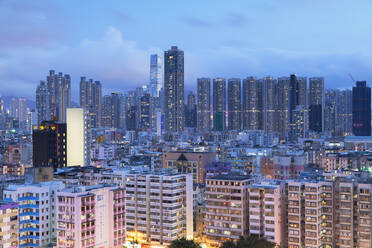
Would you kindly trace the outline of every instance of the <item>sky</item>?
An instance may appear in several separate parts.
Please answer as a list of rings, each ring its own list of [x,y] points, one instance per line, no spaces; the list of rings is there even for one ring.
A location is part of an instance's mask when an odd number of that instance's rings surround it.
[[[197,77],[240,77],[287,76],[294,73],[303,76],[324,76],[326,88],[350,88],[354,84],[349,74],[356,80],[366,80],[368,85],[372,86],[372,1],[368,0],[230,0],[189,0],[185,1],[149,0],[124,1],[74,0],[53,1],[41,0],[0,0],[0,95],[23,96],[34,100],[36,87],[40,80],[44,80],[50,69],[72,75],[72,99],[77,102],[80,76],[102,81],[104,94],[114,91],[124,92],[149,82],[149,62],[151,53],[161,53],[176,44],[185,54],[185,87],[187,91],[195,89]]]

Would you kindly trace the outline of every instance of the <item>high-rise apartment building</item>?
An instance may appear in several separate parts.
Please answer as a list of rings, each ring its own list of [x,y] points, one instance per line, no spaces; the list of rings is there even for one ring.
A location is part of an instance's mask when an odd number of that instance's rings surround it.
[[[71,103],[71,77],[67,74],[63,75],[60,71],[57,75],[54,70],[50,70],[47,79],[47,84],[49,95],[49,103],[50,115],[51,113],[50,119],[53,119],[54,116],[56,116],[58,121],[62,122],[66,122],[66,109],[70,107]]]
[[[197,110],[196,97],[194,93],[191,90],[187,97],[187,103],[185,107],[185,126],[194,128],[197,127]]]
[[[103,97],[102,116],[102,126],[106,127],[115,128],[121,128],[121,124],[120,117],[122,115],[120,109],[121,111],[121,98],[120,94],[112,92],[111,95],[107,95]]]
[[[331,180],[327,179],[318,181],[291,181],[287,182],[288,198],[288,248],[307,247],[343,247],[347,248],[358,247],[371,247],[371,195],[372,185],[369,183],[356,182],[359,180],[350,180],[346,178],[335,178],[335,175],[330,175]]]
[[[39,82],[41,83],[37,86],[36,93],[36,104],[37,116],[38,124],[41,124],[42,121],[47,121],[51,119],[49,107],[49,93],[47,85],[44,80]]]
[[[287,240],[286,233],[286,201],[285,197],[286,193],[285,182],[283,181],[268,180],[249,185],[249,208],[249,213],[248,217],[249,221],[249,236],[261,237],[279,246],[285,246]]]
[[[352,91],[348,89],[346,89],[338,92],[337,97],[337,107],[336,105],[337,121],[335,127],[336,135],[338,136],[342,136],[351,135],[352,133]]]
[[[150,57],[150,95],[153,97],[158,97],[160,96],[160,92],[162,88],[161,77],[161,59],[159,55],[157,54],[152,54]]]
[[[193,203],[192,176],[189,174],[176,174],[164,172],[151,172],[149,173],[130,173],[126,175],[125,194],[126,198],[125,202],[126,240],[129,243],[136,243],[140,245],[159,246],[167,246],[174,240],[183,237],[189,239],[193,239]]]
[[[277,81],[271,77],[264,77],[262,80],[262,114],[263,130],[267,132],[274,132],[278,130],[279,129],[278,120],[278,114],[277,110],[278,106],[278,99],[277,94],[278,96],[277,87]]]
[[[147,130],[150,128],[151,114],[151,107],[150,102],[151,104],[151,98],[150,94],[146,93],[140,98],[141,100],[139,108],[140,112],[139,128],[142,130]]]
[[[318,77],[311,77],[313,78],[309,78],[309,130],[310,130],[318,132],[322,132],[324,129],[324,103],[325,99],[324,86],[324,78]]]
[[[353,131],[354,135],[359,136],[371,136],[371,88],[367,86],[366,81],[357,81],[355,86],[352,90],[352,109],[353,127]]]
[[[233,78],[228,80],[228,129],[231,130],[237,130],[237,131],[241,130],[241,80],[237,78]]]
[[[58,181],[27,184],[9,184],[3,192],[3,199],[7,201],[12,201],[18,203],[19,233],[19,247],[46,247],[51,243],[56,242],[55,203],[55,192],[60,190],[65,187],[62,182]]]
[[[263,102],[262,95],[262,83],[254,77],[249,77],[243,80],[243,101],[242,112],[243,130],[262,130],[262,106]]]
[[[19,232],[18,209],[18,204],[13,202],[0,201],[0,212],[1,232],[0,247],[9,248],[15,248],[19,247],[19,242],[18,244],[19,236]]]
[[[278,108],[279,122],[278,120],[280,138],[281,142],[286,140],[288,131],[289,131],[290,116],[291,109],[290,111],[290,78],[288,77],[279,77],[278,80]]]
[[[307,78],[305,77],[298,77],[294,74],[292,74],[291,76],[290,74],[289,85],[289,109],[290,113],[289,114],[290,118],[289,118],[291,123],[292,121],[292,116],[293,118],[292,112],[299,104],[303,109],[307,108]]]
[[[253,183],[253,179],[246,176],[219,176],[206,179],[206,195],[205,226],[206,240],[208,247],[220,247],[222,242],[230,240],[238,240],[241,236],[246,237],[249,232],[249,201],[248,188],[251,183]]]
[[[226,80],[222,78],[217,78],[213,80],[213,130],[218,131],[224,131],[226,128]]]
[[[102,118],[101,114],[102,102],[102,87],[100,81],[93,81],[93,79],[86,80],[86,77],[81,77],[80,84],[80,107],[87,111],[91,121],[91,127],[96,128],[101,126],[101,122]]]
[[[66,123],[61,123],[53,121],[43,121],[38,127],[38,128],[33,130],[32,136],[33,140],[33,167],[47,167],[51,166],[55,169],[60,168],[67,166],[67,140]]]
[[[97,185],[93,186],[66,188],[56,193],[55,201],[57,234],[57,248],[74,247],[111,247],[115,248],[122,247],[125,243],[125,190],[121,188],[114,186]]]
[[[19,120],[20,126],[20,127],[24,129],[26,128],[27,121],[28,109],[27,111],[26,99],[24,98],[18,98],[18,115],[17,119]]]
[[[200,78],[198,79],[197,80],[197,127],[199,132],[206,132],[210,131],[211,125],[211,82],[209,78]]]
[[[172,46],[170,50],[164,52],[164,105],[165,121],[164,123],[166,132],[172,132],[183,131],[185,126],[184,103],[184,53],[181,49],[180,51],[177,46]]]

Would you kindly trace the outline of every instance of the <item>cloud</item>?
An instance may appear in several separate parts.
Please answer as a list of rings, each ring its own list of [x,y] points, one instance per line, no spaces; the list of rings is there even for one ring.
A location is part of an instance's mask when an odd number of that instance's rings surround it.
[[[226,25],[234,27],[240,27],[246,24],[248,19],[248,17],[247,16],[240,13],[231,13],[227,14],[224,22],[225,24]]]
[[[44,80],[50,69],[63,72],[72,76],[72,82],[73,98],[77,100],[78,94],[78,88],[80,76],[86,76],[102,82],[105,91],[116,90],[128,90],[140,85],[148,82],[149,66],[149,57],[151,53],[160,51],[159,49],[153,48],[147,50],[139,49],[134,41],[125,40],[122,33],[116,27],[108,27],[103,36],[95,40],[89,39],[82,40],[77,46],[56,46],[52,49],[34,48],[36,49],[20,49],[4,56],[0,58],[0,85],[2,85],[2,92],[11,95],[22,95],[30,98],[34,98],[34,93],[37,84],[40,80]]]
[[[113,15],[118,21],[123,22],[131,23],[135,22],[135,19],[130,15],[128,15],[128,14],[118,10],[113,10],[112,13]]]
[[[213,26],[213,24],[209,22],[199,18],[195,17],[184,17],[182,20],[188,25],[192,27],[208,27]]]
[[[3,49],[17,49],[21,47],[44,47],[58,41],[64,40],[66,38],[62,35],[64,32],[64,27],[57,21],[60,16],[55,10],[56,8],[53,3],[48,3],[47,5],[44,3],[36,2],[32,4],[28,2],[16,1],[4,1],[0,2],[0,21],[1,25],[0,32],[0,47]]]

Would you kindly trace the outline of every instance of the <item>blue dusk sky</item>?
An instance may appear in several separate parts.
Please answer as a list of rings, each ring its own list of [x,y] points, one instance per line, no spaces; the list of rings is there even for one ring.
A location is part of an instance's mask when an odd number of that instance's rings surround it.
[[[73,100],[77,100],[80,75],[102,81],[105,94],[111,91],[127,91],[148,82],[149,76],[149,58],[152,53],[161,53],[174,45],[185,51],[185,86],[187,90],[195,89],[197,77],[238,77],[243,78],[251,75],[259,77],[268,76],[284,76],[294,73],[303,76],[324,76],[326,88],[341,88],[352,87],[353,83],[348,75],[349,73],[357,80],[366,80],[371,87],[372,76],[372,1],[368,0],[230,0],[167,1],[159,0],[114,1],[74,0],[53,1],[25,0],[0,0],[0,95],[25,96],[33,100],[36,86],[40,80],[44,80],[50,69],[70,74],[72,78]]]

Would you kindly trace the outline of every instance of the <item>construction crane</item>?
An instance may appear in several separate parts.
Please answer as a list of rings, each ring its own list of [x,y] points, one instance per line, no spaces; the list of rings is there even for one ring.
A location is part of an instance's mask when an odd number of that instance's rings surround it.
[[[355,80],[351,74],[350,73],[348,74],[350,78],[351,78],[354,83],[355,83]]]

